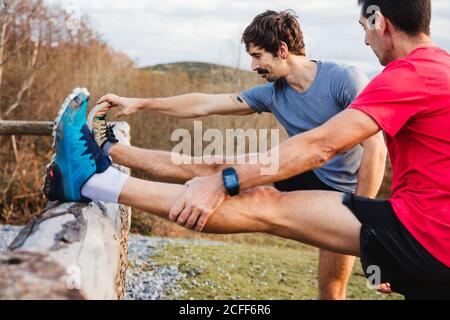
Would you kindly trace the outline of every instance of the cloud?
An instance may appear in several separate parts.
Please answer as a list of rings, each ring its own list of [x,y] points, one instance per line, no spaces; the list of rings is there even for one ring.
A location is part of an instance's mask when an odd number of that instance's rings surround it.
[[[310,1],[288,0],[269,0],[263,1],[241,0],[192,0],[188,1],[174,0],[136,0],[132,1],[118,0],[47,0],[48,3],[60,3],[63,7],[73,3],[79,5],[83,13],[89,15],[91,24],[112,47],[128,54],[141,66],[178,61],[189,60],[210,62],[235,66],[238,60],[241,67],[249,69],[249,59],[239,41],[244,29],[256,15],[268,9],[281,10],[289,8],[295,10],[299,16],[305,36],[310,58],[333,60],[359,65],[368,73],[380,72],[381,68],[371,50],[363,44],[364,35],[358,24],[359,12],[356,0],[318,0]],[[437,43],[445,49],[450,49],[450,23],[448,19],[450,15],[450,2],[446,0],[433,0],[433,18],[432,31]]]

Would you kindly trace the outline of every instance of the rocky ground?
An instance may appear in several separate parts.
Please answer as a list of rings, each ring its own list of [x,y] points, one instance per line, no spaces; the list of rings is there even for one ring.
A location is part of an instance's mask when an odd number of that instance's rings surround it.
[[[160,266],[153,257],[160,254],[164,250],[166,246],[181,245],[224,245],[218,242],[199,240],[187,240],[149,237],[136,235],[129,236],[129,252],[128,256],[129,262],[129,268],[127,273],[126,288],[126,299],[138,300],[143,299],[160,300],[165,299],[165,292],[171,292],[171,298],[175,298],[183,296],[186,292],[176,283],[185,279],[190,276],[189,272],[184,272],[179,269],[177,264],[166,266]]]

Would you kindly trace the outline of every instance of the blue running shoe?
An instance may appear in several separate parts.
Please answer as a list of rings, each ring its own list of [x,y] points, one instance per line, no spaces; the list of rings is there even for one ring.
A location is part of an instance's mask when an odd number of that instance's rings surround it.
[[[89,94],[86,89],[77,88],[67,97],[62,106],[55,121],[53,136],[54,139],[53,146],[56,151],[51,163],[47,166],[47,171],[44,180],[44,193],[50,201],[56,201],[57,200],[65,202],[90,202],[91,200],[81,195],[81,190],[83,186],[94,174],[104,172],[111,164],[110,158],[101,151],[86,124],[86,114],[88,106]]]

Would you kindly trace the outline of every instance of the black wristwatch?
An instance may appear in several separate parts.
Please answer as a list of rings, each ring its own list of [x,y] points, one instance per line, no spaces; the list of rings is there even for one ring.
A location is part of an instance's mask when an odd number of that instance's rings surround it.
[[[230,196],[235,196],[239,194],[240,190],[240,186],[239,181],[236,170],[233,168],[227,168],[222,171],[222,175],[224,186]]]

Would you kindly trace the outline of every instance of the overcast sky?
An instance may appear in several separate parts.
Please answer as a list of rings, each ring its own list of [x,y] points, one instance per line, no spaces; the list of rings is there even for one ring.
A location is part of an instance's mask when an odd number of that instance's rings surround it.
[[[181,61],[198,61],[222,64],[249,70],[250,61],[240,42],[241,34],[256,15],[268,9],[276,10],[293,9],[299,17],[304,32],[308,56],[313,59],[323,59],[354,64],[363,68],[368,74],[382,70],[369,47],[363,44],[364,32],[358,24],[359,12],[356,0],[266,0],[262,1],[248,0],[135,0],[131,1],[121,0],[45,0],[50,3],[58,3],[67,8],[72,4],[79,6],[81,13],[89,16],[90,23],[113,48],[125,52],[140,66],[144,66]],[[446,50],[450,52],[450,0],[433,0],[433,18],[432,31],[435,41]]]

